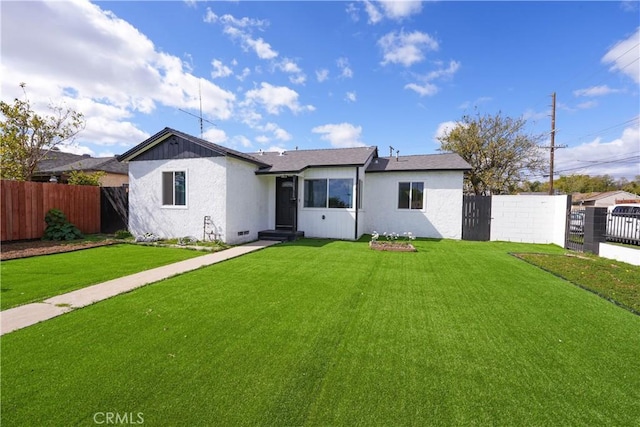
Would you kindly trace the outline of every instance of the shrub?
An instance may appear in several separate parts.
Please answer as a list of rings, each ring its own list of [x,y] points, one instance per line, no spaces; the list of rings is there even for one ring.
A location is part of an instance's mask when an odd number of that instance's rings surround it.
[[[131,238],[133,237],[131,233],[127,230],[117,230],[114,234],[115,238],[118,239],[126,239]]]
[[[67,182],[71,185],[83,185],[100,186],[100,179],[107,174],[103,171],[100,171],[89,173],[83,171],[73,170],[70,174]]]
[[[64,240],[72,240],[84,237],[83,236],[79,229],[68,221],[65,214],[61,211],[57,209],[50,209],[45,216],[45,220],[47,226],[44,232],[43,240],[53,240],[57,241]]]

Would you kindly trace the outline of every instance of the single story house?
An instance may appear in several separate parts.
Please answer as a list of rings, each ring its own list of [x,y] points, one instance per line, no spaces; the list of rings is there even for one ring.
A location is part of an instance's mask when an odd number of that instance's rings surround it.
[[[62,152],[58,150],[50,150],[42,160],[38,162],[37,168],[32,178],[33,181],[67,183],[70,173],[75,170],[88,173],[103,172],[104,174],[100,179],[100,185],[103,187],[119,187],[128,184],[128,168],[126,163],[118,162],[117,157],[92,157],[88,155],[79,155]]]
[[[386,157],[379,157],[377,147],[365,147],[274,152],[242,153],[169,128],[165,128],[117,158],[129,164],[129,230],[135,236],[151,232],[163,238],[192,236],[202,239],[216,238],[232,245],[258,239],[260,231],[277,230],[313,237],[353,240],[373,231],[395,233],[410,232],[420,237],[461,239],[463,173],[471,168],[458,154],[444,154]]]
[[[587,194],[577,193],[572,193],[572,205],[577,208],[582,208],[587,206],[604,207],[608,207],[622,203],[640,203],[640,196],[626,191],[618,190],[614,191],[602,192],[585,193]]]

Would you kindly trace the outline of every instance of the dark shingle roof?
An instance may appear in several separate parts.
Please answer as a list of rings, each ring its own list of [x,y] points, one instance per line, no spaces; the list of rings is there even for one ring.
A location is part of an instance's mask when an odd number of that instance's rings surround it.
[[[457,154],[453,153],[447,153],[445,154],[417,155],[393,157],[381,157],[376,159],[370,163],[366,170],[367,173],[378,172],[405,171],[404,172],[414,171],[441,170],[470,170],[471,166]]]
[[[71,163],[46,170],[43,169],[38,172],[49,174],[47,173],[60,173],[74,170],[85,171],[102,171],[119,174],[128,174],[128,165],[117,161],[116,157],[104,157],[100,158],[84,157],[72,163]]]
[[[283,173],[297,173],[305,169],[315,167],[333,167],[356,166],[363,166],[373,157],[377,156],[377,151],[376,147],[356,147],[352,148],[332,149],[298,150],[286,151],[281,154],[278,152],[272,152],[252,153],[252,156],[272,166],[260,168],[256,173],[260,174]]]
[[[66,165],[87,157],[80,155],[64,152],[56,150],[52,150],[47,153],[43,159],[38,162],[37,168],[37,172],[43,172],[50,171],[55,168]]]

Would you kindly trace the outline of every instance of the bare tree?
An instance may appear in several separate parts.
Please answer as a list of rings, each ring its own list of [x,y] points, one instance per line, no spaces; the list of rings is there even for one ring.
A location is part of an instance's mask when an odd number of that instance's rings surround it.
[[[523,181],[527,172],[537,172],[543,170],[545,162],[538,144],[544,136],[525,133],[526,120],[504,117],[499,113],[495,115],[482,115],[478,114],[474,117],[465,115],[454,128],[438,139],[441,143],[441,151],[454,152],[458,154],[470,164],[472,169],[465,177],[465,192],[479,195],[502,194],[507,194],[514,191],[518,183]]]

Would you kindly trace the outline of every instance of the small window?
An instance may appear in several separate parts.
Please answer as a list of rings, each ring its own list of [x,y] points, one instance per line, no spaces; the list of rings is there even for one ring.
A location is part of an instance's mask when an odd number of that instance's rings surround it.
[[[163,206],[186,206],[186,173],[183,171],[175,171],[170,172],[162,172],[162,190]]]
[[[353,179],[308,179],[304,181],[304,208],[353,208]]]
[[[424,207],[424,182],[399,182],[398,203],[398,209],[422,210]]]

